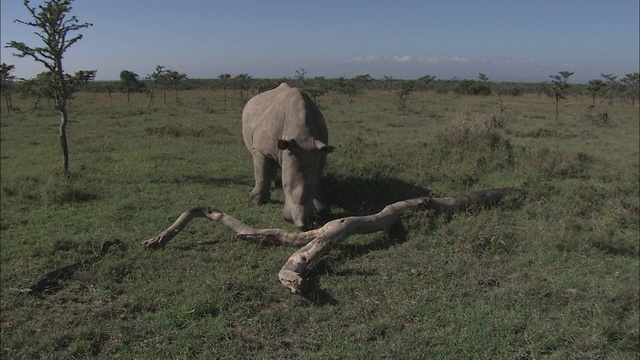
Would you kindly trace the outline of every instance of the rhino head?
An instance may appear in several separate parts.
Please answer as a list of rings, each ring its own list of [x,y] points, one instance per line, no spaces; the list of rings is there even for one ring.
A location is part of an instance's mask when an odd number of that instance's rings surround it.
[[[326,161],[326,157],[334,148],[317,139],[300,143],[294,139],[287,140],[279,139],[277,143],[278,149],[282,151],[281,165],[282,169],[282,184],[285,197],[285,204],[283,210],[283,215],[286,220],[291,221],[299,228],[307,229],[310,224],[310,220],[315,210],[319,210],[321,205],[317,198],[319,179]]]

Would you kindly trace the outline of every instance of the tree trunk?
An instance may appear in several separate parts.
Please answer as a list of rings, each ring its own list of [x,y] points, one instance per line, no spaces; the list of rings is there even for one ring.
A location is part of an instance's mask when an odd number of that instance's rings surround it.
[[[41,97],[40,96],[36,96],[35,100],[34,100],[31,112],[33,113],[35,110],[39,108],[40,104]]]
[[[145,248],[156,249],[163,247],[183,230],[192,219],[202,217],[223,224],[235,232],[239,238],[264,243],[274,243],[303,246],[291,256],[279,272],[279,281],[294,293],[300,293],[303,283],[303,276],[309,264],[313,263],[333,247],[352,235],[371,233],[387,229],[397,222],[403,213],[410,210],[418,210],[427,212],[432,215],[445,214],[472,208],[484,208],[504,203],[506,201],[521,201],[525,195],[524,190],[504,188],[485,190],[462,196],[437,198],[421,197],[397,202],[387,206],[378,213],[371,215],[346,217],[330,221],[320,228],[300,233],[279,229],[256,229],[213,207],[199,207],[190,209],[182,213],[172,225],[157,236],[141,243]]]
[[[69,166],[69,155],[68,146],[67,135],[66,131],[68,122],[68,117],[65,105],[62,105],[60,110],[61,120],[59,131],[59,135],[63,156],[63,171],[66,177],[70,177]]]
[[[148,108],[151,108],[152,103],[154,95],[156,88],[155,90],[156,85],[154,81],[151,85],[151,87],[149,93],[149,99]]]
[[[224,94],[224,110],[226,113],[227,107],[227,93],[226,86],[223,90]]]
[[[11,96],[10,94],[5,94],[5,100],[7,108],[7,114],[11,114],[10,113],[12,109],[12,105]]]

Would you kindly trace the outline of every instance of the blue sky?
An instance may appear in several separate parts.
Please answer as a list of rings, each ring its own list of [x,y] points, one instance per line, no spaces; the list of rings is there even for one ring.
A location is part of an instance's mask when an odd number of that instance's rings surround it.
[[[185,73],[191,78],[214,78],[223,73],[246,73],[254,77],[294,77],[296,69],[305,68],[308,76],[345,77],[368,74],[375,78],[386,76],[409,79],[429,74],[441,79],[474,78],[481,72],[496,81],[547,81],[550,75],[564,70],[575,71],[572,82],[585,82],[604,73],[624,74],[639,71],[639,0],[559,0],[503,1],[459,0],[418,1],[334,0],[299,1],[281,0],[264,1],[236,0],[76,0],[73,12],[81,22],[93,22],[93,27],[80,31],[85,37],[67,52],[65,59],[66,71],[97,69],[97,79],[116,80],[123,69],[133,71],[142,77],[152,72],[157,64]],[[12,57],[12,49],[3,48],[9,40],[22,41],[32,46],[41,46],[31,27],[12,22],[16,19],[31,20],[21,0],[1,0],[1,62],[16,65],[15,76],[29,79],[45,69],[32,60]],[[41,4],[39,0],[31,0],[32,5]]]

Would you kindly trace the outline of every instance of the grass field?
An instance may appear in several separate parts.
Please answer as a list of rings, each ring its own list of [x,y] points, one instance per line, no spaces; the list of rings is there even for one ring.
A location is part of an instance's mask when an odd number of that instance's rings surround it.
[[[247,198],[253,184],[251,159],[240,138],[241,103],[233,99],[224,112],[221,92],[182,91],[182,104],[160,99],[149,109],[144,95],[136,94],[128,108],[125,96],[81,92],[71,105],[69,134],[72,176],[69,182],[60,176],[62,157],[57,137],[58,115],[46,106],[31,113],[29,100],[13,99],[22,110],[9,114],[1,108],[1,358],[6,359],[48,358],[201,359],[375,359],[637,359],[639,355],[639,109],[623,102],[589,109],[590,99],[573,97],[562,103],[558,122],[551,98],[529,95],[502,98],[507,110],[501,115],[498,98],[416,93],[410,95],[408,112],[398,112],[394,93],[369,91],[349,108],[348,100],[331,93],[319,99],[336,150],[330,155],[322,187],[333,217],[370,214],[397,200],[431,194],[458,195],[489,188],[513,187],[527,190],[527,200],[520,205],[432,218],[420,213],[408,214],[388,232],[350,237],[316,264],[307,275],[312,288],[303,296],[293,295],[278,283],[277,273],[295,248],[259,245],[236,239],[230,229],[198,219],[161,251],[144,251],[138,244],[165,229],[184,209],[212,204],[252,226],[295,229],[282,219],[283,190],[275,190],[271,204],[253,207]],[[45,272],[95,254],[101,243],[113,236],[124,241],[100,260],[78,271],[50,291],[35,295],[17,292]],[[608,122],[598,121],[606,111]]]

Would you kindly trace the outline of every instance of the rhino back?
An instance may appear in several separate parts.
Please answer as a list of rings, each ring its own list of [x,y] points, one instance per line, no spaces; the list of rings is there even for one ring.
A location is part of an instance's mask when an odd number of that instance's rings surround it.
[[[314,138],[324,142],[328,142],[328,134],[324,118],[315,103],[304,93],[298,89],[289,87],[285,82],[275,89],[261,93],[249,100],[244,109],[242,118],[243,136],[245,144],[250,151],[258,151],[273,158],[278,161],[277,139],[294,139],[302,145],[306,143],[312,143]]]
[[[283,132],[283,137],[287,139],[292,139],[294,138],[300,142],[310,141],[309,147],[313,147],[312,143],[315,138],[326,143],[328,142],[328,132],[324,118],[318,107],[307,94],[297,89],[292,89],[295,93],[291,101],[291,106],[287,114],[288,118],[285,122]]]

